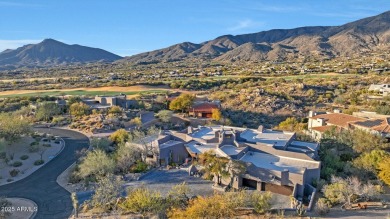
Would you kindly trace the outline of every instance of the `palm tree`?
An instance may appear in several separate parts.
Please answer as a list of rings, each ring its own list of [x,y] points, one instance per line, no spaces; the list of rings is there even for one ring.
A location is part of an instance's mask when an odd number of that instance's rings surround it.
[[[227,164],[227,171],[229,172],[230,180],[229,187],[232,188],[233,184],[233,180],[235,176],[238,176],[246,172],[246,167],[244,163],[242,161],[238,160],[230,160]]]

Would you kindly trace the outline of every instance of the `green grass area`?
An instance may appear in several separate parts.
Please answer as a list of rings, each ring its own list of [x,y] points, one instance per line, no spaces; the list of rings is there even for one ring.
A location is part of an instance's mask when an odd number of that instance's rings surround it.
[[[66,95],[85,96],[106,95],[117,95],[121,93],[128,95],[146,94],[157,93],[165,93],[168,91],[164,90],[158,90],[138,91],[123,92],[109,91],[92,91],[78,90],[75,90],[71,91],[54,91],[36,92],[32,91],[31,93],[19,94],[2,95],[0,92],[0,97],[11,97],[32,96],[59,96]]]

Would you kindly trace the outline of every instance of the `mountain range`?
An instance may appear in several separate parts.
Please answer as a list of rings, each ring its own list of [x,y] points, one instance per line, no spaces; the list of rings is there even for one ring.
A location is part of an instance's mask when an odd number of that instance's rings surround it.
[[[379,48],[390,45],[390,11],[378,15],[362,19],[339,26],[319,26],[301,27],[293,29],[277,29],[255,33],[239,35],[224,35],[212,40],[197,44],[189,42],[184,42],[165,48],[123,58],[119,56],[104,50],[77,45],[68,45],[52,39],[47,39],[37,44],[31,44],[12,50],[6,50],[0,53],[0,68],[28,66],[47,66],[104,61],[108,62],[149,63],[196,59],[222,61],[234,61],[238,60],[245,61],[280,60],[293,59],[298,57],[313,56],[329,58],[360,53],[368,51],[374,51]]]
[[[9,49],[0,53],[0,67],[6,68],[9,67],[20,67],[25,66],[29,67],[42,66],[65,65],[68,64],[83,63],[103,61],[108,62],[112,62],[122,58],[119,56],[101,49],[88,47],[77,45],[70,45],[51,39],[46,39],[37,44],[30,44],[13,50]]]
[[[211,59],[219,61],[233,61],[238,60],[249,61],[272,60],[282,60],[304,56],[315,56],[327,58],[331,58],[342,55],[349,55],[362,52],[375,50],[379,47],[390,43],[390,11],[378,15],[359,20],[339,26],[321,26],[303,27],[292,29],[277,29],[255,33],[239,35],[229,35],[221,36],[215,39],[198,44],[187,42],[178,44],[162,49],[144,53],[124,58],[122,61],[138,63],[143,62],[155,62],[181,60],[192,58]]]

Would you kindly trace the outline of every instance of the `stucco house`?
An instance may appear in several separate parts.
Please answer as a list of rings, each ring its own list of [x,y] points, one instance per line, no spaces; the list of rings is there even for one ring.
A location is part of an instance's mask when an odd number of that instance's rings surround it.
[[[352,115],[344,114],[337,111],[333,113],[317,113],[310,110],[308,121],[308,130],[312,137],[317,140],[320,140],[325,132],[334,128],[339,131],[344,130],[351,130],[358,129],[366,131],[372,134],[379,135],[390,140],[390,116],[382,115],[377,114],[372,112],[357,112]]]
[[[211,118],[213,109],[219,109],[220,107],[218,103],[210,102],[203,102],[199,103],[195,103],[189,110],[189,116],[191,116],[199,118]]]
[[[320,169],[321,163],[316,160],[317,154],[318,144],[316,143],[297,141],[295,133],[291,132],[283,132],[265,129],[261,126],[257,129],[253,129],[225,126],[200,126],[197,128],[188,127],[187,132],[179,132],[169,131],[163,132],[151,143],[161,151],[155,158],[160,165],[172,162],[184,163],[187,158],[197,159],[198,155],[207,151],[213,151],[217,156],[242,161],[247,167],[245,173],[233,179],[233,188],[247,187],[261,191],[269,191],[285,195],[303,196],[306,185],[310,184],[320,177]]]

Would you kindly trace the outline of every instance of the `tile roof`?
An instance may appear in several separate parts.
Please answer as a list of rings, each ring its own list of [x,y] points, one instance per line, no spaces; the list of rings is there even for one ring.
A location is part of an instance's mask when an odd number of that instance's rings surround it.
[[[320,118],[324,119],[328,126],[329,125],[333,125],[338,126],[344,128],[348,128],[348,124],[351,122],[360,121],[366,120],[364,119],[353,116],[341,113],[332,113],[330,114],[322,114],[311,117],[313,119],[320,119]]]
[[[218,109],[219,108],[217,104],[213,103],[209,103],[205,102],[207,103],[202,103],[194,105],[190,110],[190,111],[201,112],[211,112],[213,108],[214,109]]]
[[[381,119],[371,119],[363,121],[357,121],[350,124],[355,125],[368,128],[382,133],[390,133],[390,118],[383,118]]]

